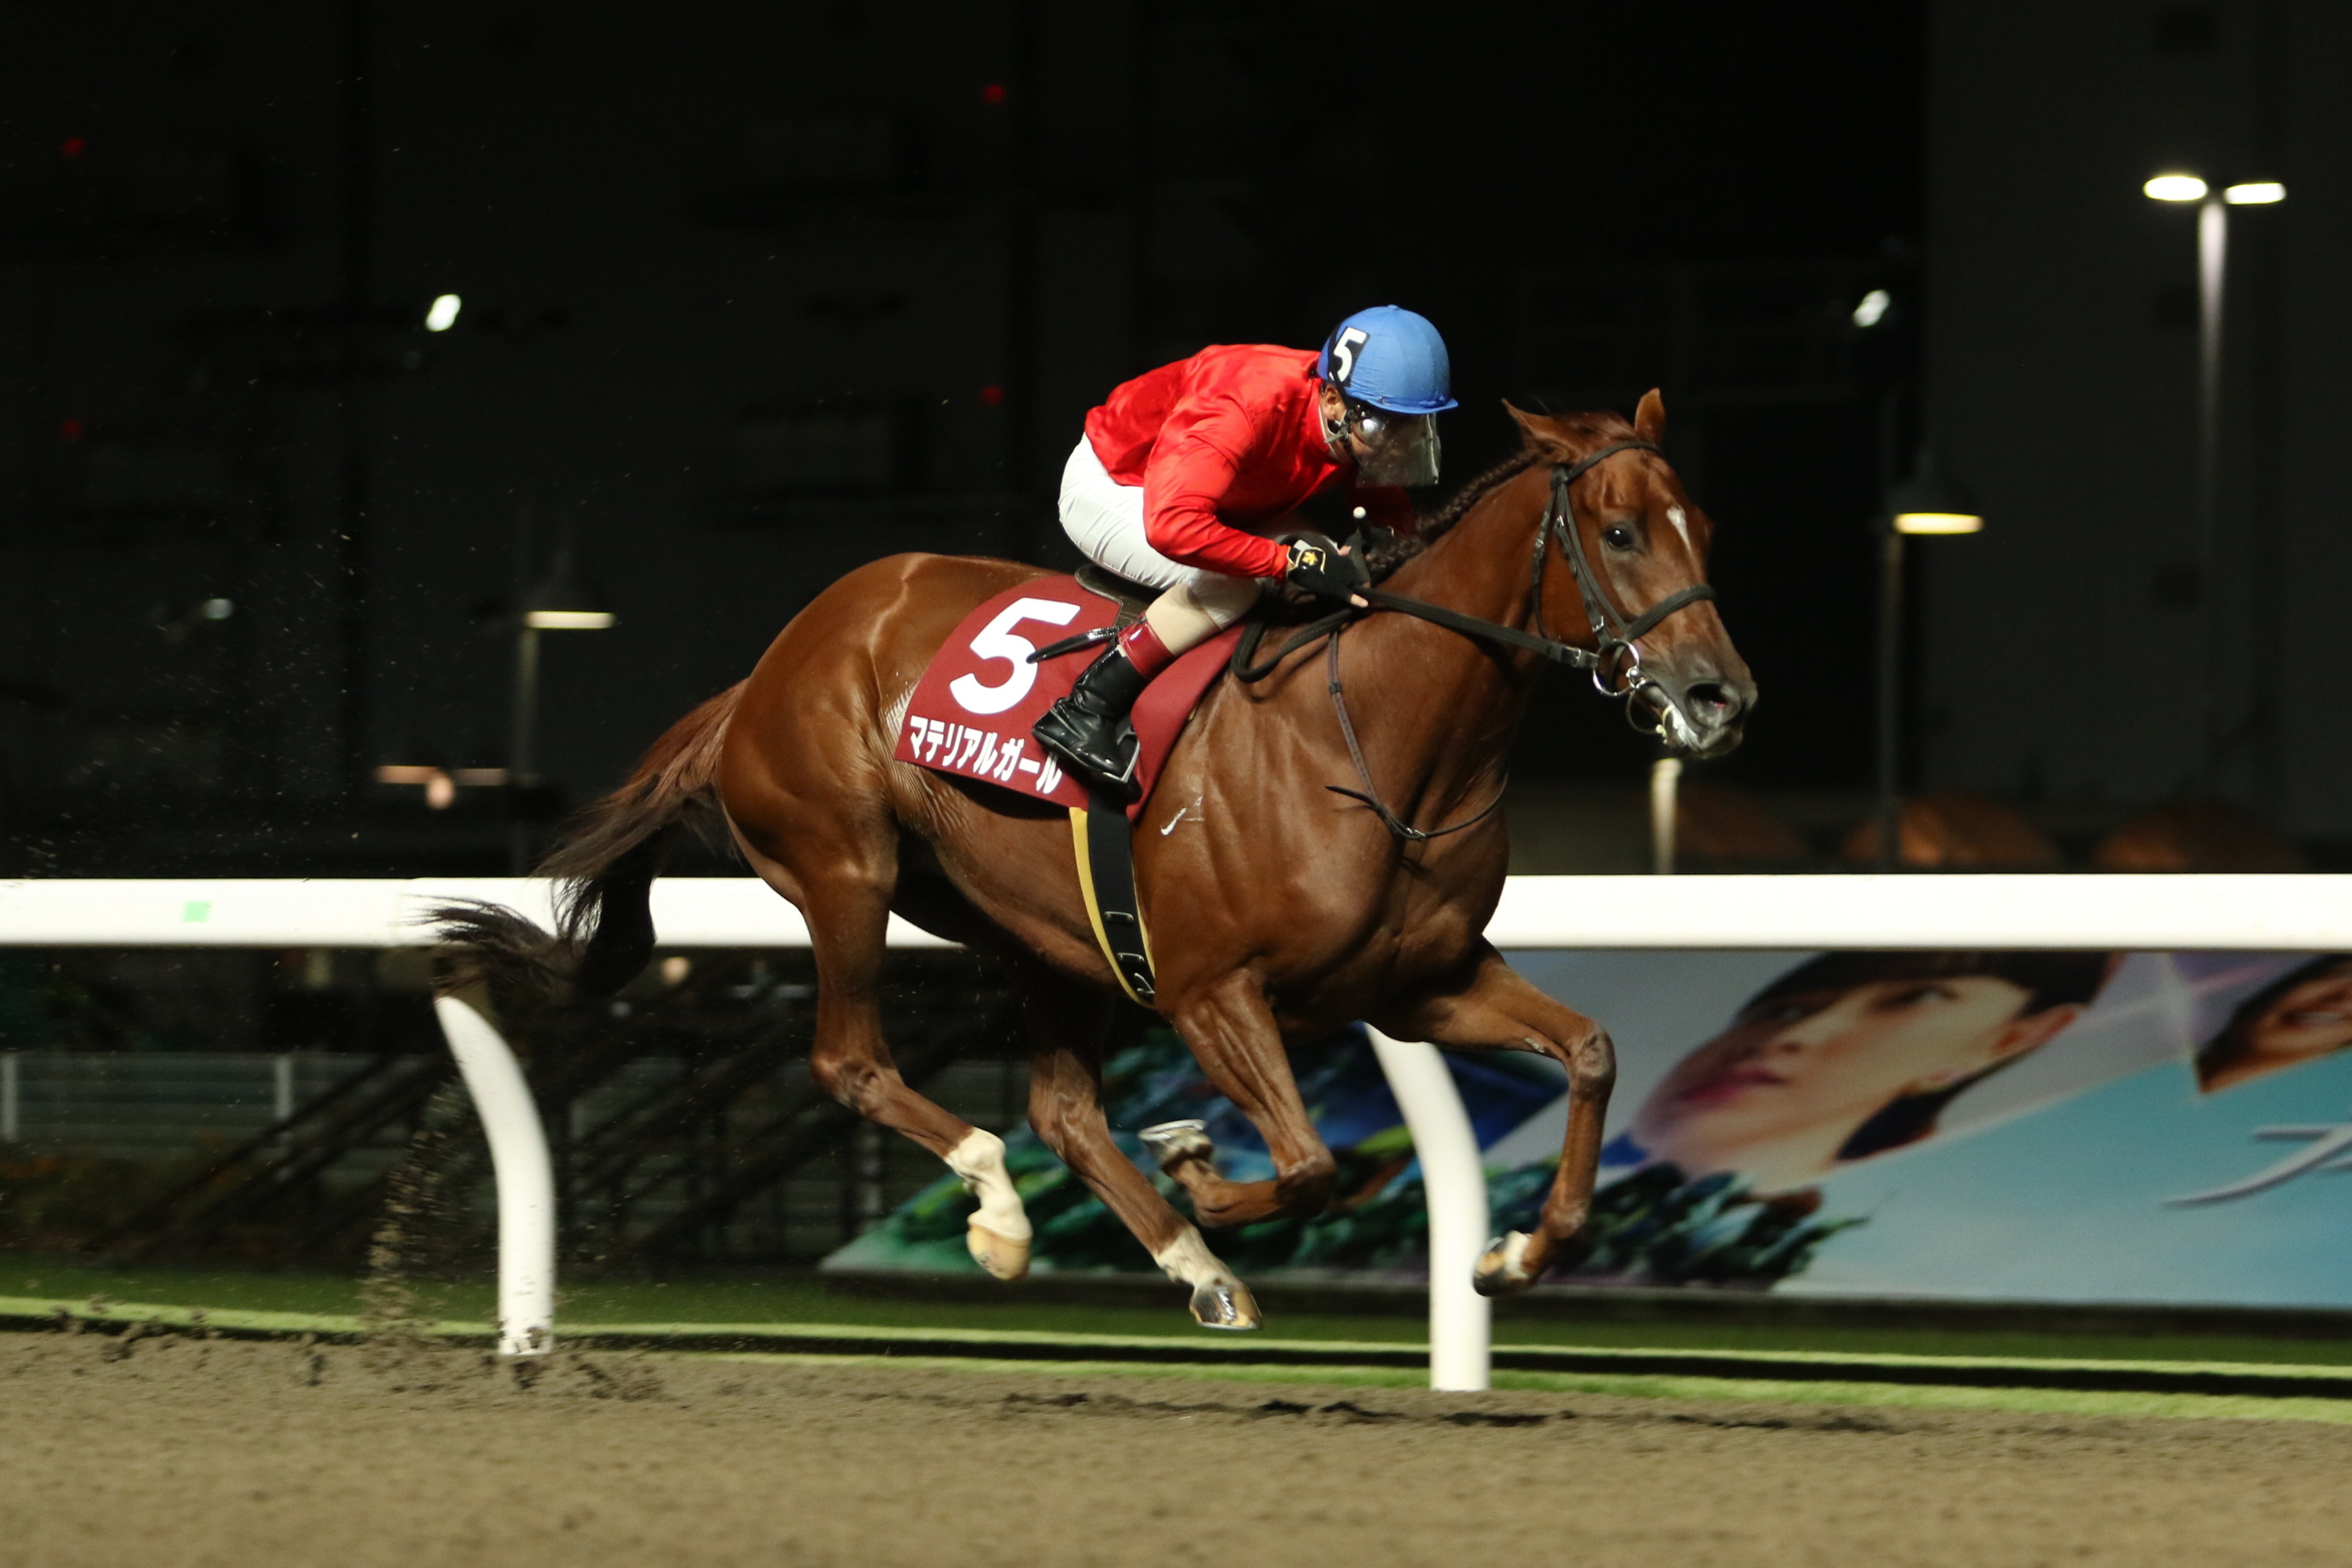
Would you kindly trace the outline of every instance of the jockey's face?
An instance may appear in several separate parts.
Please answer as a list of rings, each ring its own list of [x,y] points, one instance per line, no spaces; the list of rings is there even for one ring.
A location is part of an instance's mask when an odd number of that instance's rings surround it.
[[[1328,381],[1319,387],[1319,404],[1322,424],[1328,444],[1335,457],[1343,457],[1351,461],[1360,461],[1362,454],[1360,438],[1348,428],[1347,401],[1343,394]]]
[[[1335,457],[1349,460],[1358,470],[1360,482],[1371,485],[1422,486],[1434,483],[1438,478],[1439,448],[1433,416],[1423,415],[1398,415],[1351,401],[1328,381],[1319,387],[1319,408],[1327,443]]]

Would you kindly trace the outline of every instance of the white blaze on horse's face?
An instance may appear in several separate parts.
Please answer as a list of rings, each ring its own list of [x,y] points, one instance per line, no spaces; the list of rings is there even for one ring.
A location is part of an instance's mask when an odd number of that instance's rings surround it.
[[[1690,538],[1685,510],[1680,504],[1673,504],[1668,507],[1666,515],[1687,549],[1690,545]]]

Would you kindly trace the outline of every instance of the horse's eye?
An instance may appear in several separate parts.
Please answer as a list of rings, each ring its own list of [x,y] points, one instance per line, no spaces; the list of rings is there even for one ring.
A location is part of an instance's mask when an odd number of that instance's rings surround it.
[[[1628,528],[1621,525],[1605,528],[1601,536],[1604,542],[1612,550],[1624,551],[1632,549],[1634,542],[1633,532]]]

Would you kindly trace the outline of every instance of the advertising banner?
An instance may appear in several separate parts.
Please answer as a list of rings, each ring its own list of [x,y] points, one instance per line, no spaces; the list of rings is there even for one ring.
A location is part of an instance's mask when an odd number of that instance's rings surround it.
[[[1582,1283],[2051,1300],[2352,1305],[2352,1250],[2342,1243],[2351,1191],[2352,1090],[2352,956],[2300,954],[1545,952],[1511,955],[1522,974],[1611,1030],[1620,1063],[1594,1213],[1573,1267],[1550,1277]],[[1244,1274],[1401,1279],[1425,1270],[1423,1196],[1402,1119],[1360,1032],[1293,1052],[1304,1098],[1339,1161],[1340,1181],[1325,1215],[1212,1233],[1210,1245]],[[1547,1059],[1500,1053],[1447,1058],[1485,1152],[1496,1230],[1530,1227],[1556,1164],[1566,1113],[1563,1077]],[[1120,1055],[1108,1073],[1110,1122],[1141,1169],[1152,1170],[1135,1131],[1180,1116],[1207,1120],[1223,1173],[1244,1180],[1272,1173],[1255,1130],[1206,1085],[1179,1040],[1163,1028]],[[1007,1139],[1045,1269],[1150,1270],[1139,1247],[1027,1132]],[[961,1235],[969,1201],[950,1178],[924,1192],[829,1261],[835,1268],[965,1268]]]

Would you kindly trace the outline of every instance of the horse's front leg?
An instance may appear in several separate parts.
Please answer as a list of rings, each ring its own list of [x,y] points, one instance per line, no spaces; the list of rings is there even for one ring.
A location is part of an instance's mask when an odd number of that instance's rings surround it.
[[[1250,1120],[1265,1139],[1276,1171],[1274,1181],[1234,1182],[1215,1173],[1210,1141],[1196,1122],[1169,1123],[1142,1134],[1164,1171],[1188,1191],[1200,1224],[1213,1228],[1236,1226],[1272,1216],[1309,1217],[1323,1211],[1336,1178],[1336,1162],[1316,1131],[1297,1087],[1276,1022],[1254,976],[1238,971],[1178,998],[1162,1000],[1164,1012],[1184,1039],[1210,1083]]]
[[[1477,1265],[1475,1282],[1481,1293],[1492,1296],[1527,1289],[1538,1279],[1587,1220],[1596,1179],[1605,1112],[1615,1076],[1614,1047],[1600,1026],[1545,994],[1511,970],[1497,952],[1483,944],[1465,985],[1428,990],[1402,1001],[1373,1023],[1396,1038],[1423,1040],[1447,1048],[1517,1050],[1546,1055],[1559,1062],[1569,1076],[1570,1107],[1562,1156],[1535,1233],[1512,1232],[1492,1243]]]

